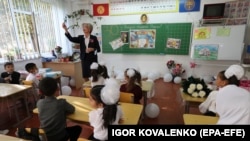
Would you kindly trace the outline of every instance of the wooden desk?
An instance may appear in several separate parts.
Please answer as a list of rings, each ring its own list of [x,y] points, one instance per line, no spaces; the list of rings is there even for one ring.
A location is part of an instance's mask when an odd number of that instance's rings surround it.
[[[0,140],[3,141],[30,141],[32,140],[27,140],[20,138],[19,138],[12,136],[4,135],[0,134]]]
[[[147,92],[151,91],[153,86],[153,83],[155,82],[147,81],[140,81],[142,82],[142,86],[141,86],[143,93],[143,116],[145,116],[145,108],[147,104]],[[89,80],[87,83],[86,81],[83,85],[83,87],[91,87],[91,83]],[[119,81],[121,84],[123,83]]]
[[[28,106],[26,99],[27,99],[27,93],[28,89],[32,89],[32,86],[26,85],[10,84],[4,83],[0,83],[0,88],[1,92],[0,94],[0,98],[5,99],[5,97],[8,101],[8,98],[11,98],[12,102],[14,105],[15,114],[17,122],[14,126],[18,125],[19,124],[30,117],[30,114]],[[27,111],[27,117],[25,119],[21,120],[20,121],[19,115],[17,110],[16,101],[21,98],[23,98],[25,103],[26,113]],[[10,108],[9,111],[10,113]]]
[[[187,125],[215,125],[217,122],[219,118],[220,117],[207,116],[201,115],[187,114],[183,114],[184,124]]]
[[[181,87],[180,91],[182,99],[185,101],[185,113],[189,113],[190,104],[196,104],[197,105],[205,101],[206,99],[207,98],[203,98],[193,97],[183,92],[182,88]]]
[[[90,106],[88,98],[77,97],[73,96],[67,96],[64,95],[56,97],[58,98],[62,98],[66,99],[66,101],[72,104],[76,109],[75,113],[68,115],[67,118],[74,121],[82,123],[89,122],[89,118],[88,113],[94,109]],[[138,124],[139,119],[143,109],[143,106],[138,104],[122,103],[120,103],[124,114],[124,122],[121,124],[126,125],[134,125]],[[38,109],[37,108],[33,110],[34,113],[38,113]]]
[[[76,61],[78,62],[43,62],[42,64],[44,69],[45,68],[50,68],[54,71],[62,71],[62,75],[65,76],[69,76],[74,78],[76,87],[77,89],[82,87],[83,81],[84,83],[82,76],[82,72],[81,61]]]

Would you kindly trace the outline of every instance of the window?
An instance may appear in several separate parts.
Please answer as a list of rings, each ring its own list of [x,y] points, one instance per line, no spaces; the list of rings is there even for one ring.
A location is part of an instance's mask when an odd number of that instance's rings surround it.
[[[53,21],[53,4],[49,3],[42,0],[0,0],[0,15],[1,19],[6,19],[0,21],[0,62],[11,61],[16,61],[30,59],[38,58],[41,53],[51,52],[52,49],[56,47],[55,31]]]

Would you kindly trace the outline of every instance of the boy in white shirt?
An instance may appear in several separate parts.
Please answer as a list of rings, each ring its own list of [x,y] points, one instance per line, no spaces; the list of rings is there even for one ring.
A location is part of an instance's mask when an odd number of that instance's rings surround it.
[[[25,65],[25,68],[28,73],[29,73],[26,78],[26,81],[33,81],[35,83],[36,87],[38,87],[39,81],[39,80],[36,75],[37,75],[38,71],[38,69],[35,63],[29,63]]]

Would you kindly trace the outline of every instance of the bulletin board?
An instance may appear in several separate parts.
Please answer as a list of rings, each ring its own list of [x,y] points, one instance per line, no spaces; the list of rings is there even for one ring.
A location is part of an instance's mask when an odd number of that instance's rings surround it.
[[[191,57],[192,59],[203,60],[235,60],[240,61],[242,56],[242,54],[244,47],[244,40],[246,25],[234,25],[230,26],[215,26],[197,27],[193,29],[193,33],[191,49]]]
[[[192,30],[192,23],[166,23],[162,24],[133,24],[111,25],[102,25],[102,49],[103,53],[107,53],[140,54],[164,54],[185,55],[189,55],[190,45]],[[126,37],[122,36],[126,34]]]

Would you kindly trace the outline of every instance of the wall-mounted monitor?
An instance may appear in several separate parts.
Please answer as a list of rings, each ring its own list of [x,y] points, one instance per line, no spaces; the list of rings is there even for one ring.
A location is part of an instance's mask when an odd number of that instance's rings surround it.
[[[215,4],[205,4],[204,6],[203,15],[203,19],[216,19],[223,18],[224,16],[225,3],[217,3]]]

